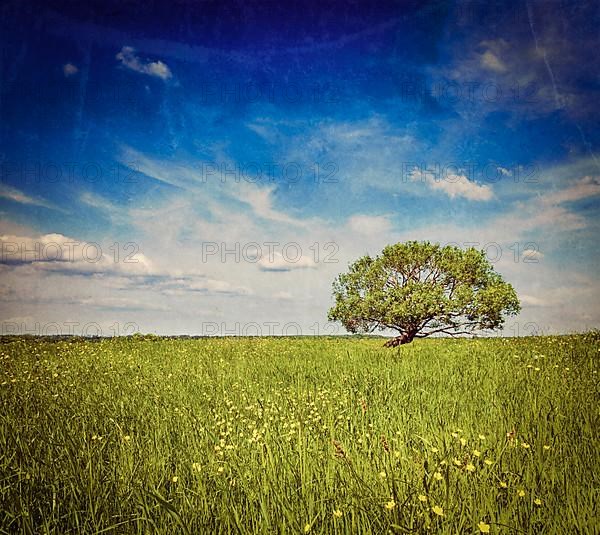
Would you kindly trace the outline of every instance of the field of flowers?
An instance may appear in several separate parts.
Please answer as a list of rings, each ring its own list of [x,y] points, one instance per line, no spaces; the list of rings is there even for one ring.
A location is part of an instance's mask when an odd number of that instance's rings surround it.
[[[0,533],[157,533],[172,534],[235,533],[598,533],[600,456],[599,335],[588,334],[559,337],[465,340],[423,340],[394,350],[382,349],[382,339],[348,338],[265,338],[188,340],[123,338],[98,341],[50,341],[14,339],[0,344]]]

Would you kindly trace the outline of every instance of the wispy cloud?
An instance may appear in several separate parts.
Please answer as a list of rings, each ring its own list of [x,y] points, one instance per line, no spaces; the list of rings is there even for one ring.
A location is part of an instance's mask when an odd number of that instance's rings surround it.
[[[349,228],[354,232],[358,234],[370,236],[375,235],[380,235],[389,232],[392,228],[392,224],[388,216],[353,215],[349,218],[348,223]]]
[[[206,208],[210,211],[223,213],[224,201],[235,201],[247,206],[251,209],[254,216],[270,221],[295,226],[304,226],[306,222],[274,207],[275,186],[252,183],[243,180],[237,181],[233,178],[222,181],[218,178],[208,180],[201,162],[193,164],[185,161],[163,161],[149,157],[129,147],[124,147],[122,163],[127,166],[134,165],[129,162],[135,162],[135,170],[140,172],[151,178],[202,197]],[[226,207],[226,217],[230,217],[230,208]],[[229,168],[233,168],[233,162],[227,162]]]
[[[63,65],[63,73],[66,78],[73,76],[79,72],[79,70],[77,66],[71,63],[67,63]]]
[[[543,203],[547,205],[554,205],[569,202],[573,202],[588,198],[592,198],[600,195],[600,178],[592,176],[585,176],[574,181],[572,185],[547,193],[542,196]]]
[[[262,186],[262,187],[247,183],[240,183],[239,187],[232,189],[232,196],[238,200],[250,206],[254,214],[259,217],[268,220],[296,226],[302,226],[307,223],[300,219],[294,218],[283,212],[274,208],[273,203],[273,194],[275,190],[274,186]]]
[[[423,182],[433,191],[442,192],[452,199],[459,197],[474,201],[486,201],[491,200],[494,196],[492,188],[488,185],[484,184],[479,184],[468,179],[466,175],[452,174],[448,174],[442,178],[438,178],[428,173],[418,170],[414,170],[411,175],[412,182]]]
[[[130,217],[129,210],[122,206],[117,205],[101,195],[88,191],[84,191],[80,193],[79,198],[80,203],[99,211],[113,223],[118,224],[126,224],[130,223]]]
[[[17,189],[4,184],[0,184],[0,197],[21,204],[38,206],[63,211],[51,203],[41,198],[28,195]]]
[[[271,257],[264,255],[258,262],[259,268],[263,271],[269,271],[280,272],[300,270],[309,268],[313,269],[317,267],[317,265],[311,257],[299,253],[299,248],[294,248],[294,251],[289,255],[285,255],[276,251]]]
[[[481,62],[483,66],[493,71],[502,73],[506,72],[507,68],[501,60],[490,50],[486,50],[481,57]]]
[[[136,72],[160,78],[163,80],[167,80],[171,78],[172,74],[168,66],[160,60],[156,61],[150,61],[144,62],[137,56],[134,48],[129,46],[124,46],[116,56],[123,66]]]

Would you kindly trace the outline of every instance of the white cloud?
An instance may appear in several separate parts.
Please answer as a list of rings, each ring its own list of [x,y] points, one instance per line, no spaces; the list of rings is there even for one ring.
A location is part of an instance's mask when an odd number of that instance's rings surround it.
[[[80,192],[79,201],[93,208],[102,212],[112,223],[119,224],[128,224],[130,221],[130,213],[125,207],[116,205],[104,197],[88,191]]]
[[[554,205],[566,202],[571,202],[600,195],[600,180],[598,177],[586,176],[576,181],[573,185],[546,194],[542,196],[542,202],[547,205]]]
[[[233,199],[250,207],[254,215],[263,219],[294,226],[304,226],[305,222],[276,209],[273,205],[274,199],[275,186],[270,185],[264,186],[231,176],[225,176],[218,173],[209,177],[202,164],[175,163],[155,160],[128,147],[124,147],[122,163],[136,172],[140,172],[157,180],[202,196],[208,210],[219,212],[224,216],[230,217],[231,210],[228,205],[224,211],[222,207],[222,201],[227,198]],[[234,162],[225,162],[224,167],[228,169],[235,169]],[[212,163],[207,165],[206,169],[215,167]]]
[[[246,286],[233,284],[226,281],[218,280],[199,275],[195,276],[188,276],[166,279],[155,284],[152,284],[153,289],[157,290],[166,295],[179,296],[194,293],[235,295],[242,296],[252,295],[253,291]]]
[[[543,199],[534,199],[530,201],[516,204],[516,209],[498,217],[496,221],[498,225],[504,225],[504,228],[511,228],[518,226],[518,235],[536,229],[545,228],[549,231],[572,231],[585,228],[587,224],[586,218],[562,206],[554,205],[547,205]]]
[[[252,209],[255,215],[261,218],[286,224],[300,226],[306,224],[302,221],[294,218],[273,208],[273,193],[276,187],[272,186],[261,187],[250,183],[240,182],[237,187],[232,189],[232,196],[241,202],[248,204]]]
[[[139,246],[134,243],[130,246],[81,241],[57,233],[33,236],[0,235],[0,264],[11,268],[28,277],[39,275],[84,276],[82,277],[97,276],[114,280],[114,289],[144,289],[161,292],[167,295],[174,295],[190,292],[248,295],[252,294],[251,289],[243,286],[212,278],[195,270],[181,270],[173,266],[168,270],[158,267],[143,253],[139,251]]]
[[[481,62],[484,67],[495,72],[503,73],[507,71],[506,65],[501,61],[499,57],[489,50],[486,50],[481,57]]]
[[[172,75],[167,65],[160,61],[151,62],[146,65],[148,75],[149,74],[158,77],[164,80],[171,78]]]
[[[311,257],[301,254],[301,246],[298,247],[292,244],[285,244],[285,248],[283,253],[275,252],[271,255],[266,254],[261,257],[257,264],[262,271],[284,272],[310,268],[314,269],[318,266]]]
[[[81,306],[102,309],[115,310],[147,310],[165,312],[170,311],[169,307],[162,305],[159,303],[148,303],[138,299],[123,297],[100,297],[96,296],[93,298],[85,298],[78,300],[73,303]]]
[[[378,235],[389,232],[393,226],[387,216],[355,215],[349,218],[348,223],[349,228],[354,232],[368,236],[373,235]]]
[[[161,61],[149,62],[143,63],[135,53],[135,49],[125,45],[116,56],[123,66],[137,72],[160,78],[163,80],[171,79],[172,73],[167,65]]]
[[[451,198],[462,197],[469,200],[484,201],[491,200],[494,196],[493,191],[489,185],[484,185],[471,181],[464,175],[448,174],[442,178],[436,178],[431,174],[418,170],[414,170],[411,174],[411,179],[415,182],[420,181],[426,183],[431,190],[443,192]]]
[[[52,209],[59,209],[43,199],[30,196],[17,189],[4,184],[0,184],[0,197],[22,204],[40,206]]]
[[[103,210],[107,212],[111,212],[116,208],[111,202],[100,196],[96,194],[89,192],[82,192],[79,197],[79,199],[82,203],[86,204],[91,207]]]
[[[524,261],[533,263],[538,262],[545,256],[540,250],[534,249],[531,246],[522,251],[521,257]]]
[[[65,77],[69,77],[74,75],[78,73],[79,70],[77,66],[71,63],[67,63],[63,65],[63,73]]]
[[[133,250],[120,254],[115,251],[108,246],[102,247],[100,243],[82,241],[57,233],[51,233],[35,236],[0,235],[0,264],[20,266],[30,266],[39,271],[79,274],[148,275],[153,273],[154,268],[148,258],[141,252],[129,255]]]

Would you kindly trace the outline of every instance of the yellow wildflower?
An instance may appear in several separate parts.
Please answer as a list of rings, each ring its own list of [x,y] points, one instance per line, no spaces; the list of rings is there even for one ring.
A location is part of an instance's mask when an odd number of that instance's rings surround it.
[[[473,453],[474,456],[479,457],[481,456],[481,452],[477,450],[474,450]]]
[[[489,533],[490,531],[490,525],[482,521],[480,521],[478,525],[478,527],[481,533]]]
[[[493,464],[493,461],[489,459],[485,459],[484,462],[488,466]]]
[[[500,487],[503,488],[507,488],[507,486],[508,486],[506,482],[502,481],[500,483]]]
[[[518,489],[518,496],[520,497],[524,497],[525,495],[525,491],[522,489]]]
[[[418,497],[419,501],[424,502],[428,501],[427,500],[427,496],[423,495],[419,495]]]
[[[462,438],[461,437],[460,442],[463,447],[465,446],[467,442],[466,439]]]
[[[177,483],[178,481],[178,476],[173,476],[172,481],[173,483]]]
[[[443,508],[437,505],[431,508],[432,512],[439,516],[444,516]]]
[[[466,470],[470,472],[474,472],[475,471],[475,467],[472,463],[468,463],[466,466]]]
[[[396,504],[394,500],[393,499],[391,500],[385,504],[385,508],[388,510],[393,510]]]
[[[308,522],[306,525],[305,523],[304,529],[304,533],[309,533],[311,529],[311,526]]]
[[[538,498],[537,497],[534,501],[535,505],[540,506],[542,505],[542,500]]]
[[[439,472],[435,472],[433,478],[434,476],[434,479],[438,480],[438,481],[443,479],[443,477],[441,473]]]
[[[334,518],[338,518],[342,517],[343,514],[341,510],[337,509],[333,511],[333,514]]]
[[[482,441],[486,439],[485,435],[479,434],[478,436],[479,440],[481,440]]]

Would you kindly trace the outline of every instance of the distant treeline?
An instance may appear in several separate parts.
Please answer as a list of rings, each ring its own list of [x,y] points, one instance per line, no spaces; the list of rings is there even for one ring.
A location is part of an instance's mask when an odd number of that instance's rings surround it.
[[[261,336],[234,336],[202,335],[167,335],[143,334],[135,333],[137,334],[118,336],[92,336],[70,335],[33,335],[29,334],[15,335],[0,335],[0,344],[12,343],[20,340],[30,342],[86,342],[99,342],[109,340],[153,341],[172,340],[222,339],[235,338],[243,339],[262,338]],[[378,335],[368,335],[355,334],[351,335],[290,335],[270,336],[274,338],[302,339],[311,338],[344,339],[372,339],[387,338],[386,336]]]

